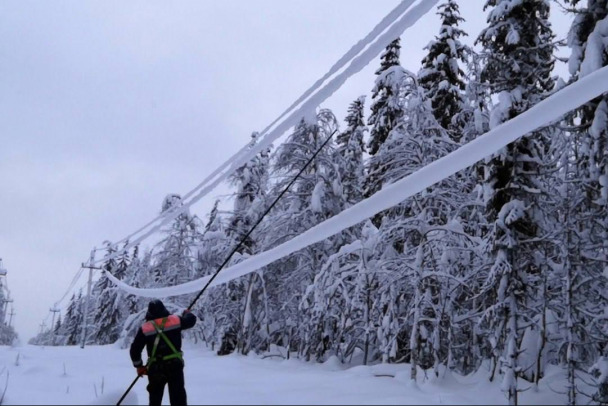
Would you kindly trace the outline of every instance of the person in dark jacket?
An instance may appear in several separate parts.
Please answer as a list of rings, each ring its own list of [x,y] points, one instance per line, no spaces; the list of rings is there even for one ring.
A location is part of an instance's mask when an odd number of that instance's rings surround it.
[[[146,321],[139,329],[130,348],[130,356],[139,376],[147,374],[149,382],[147,389],[149,393],[149,405],[161,405],[165,385],[168,385],[170,402],[171,406],[187,405],[187,398],[183,370],[184,365],[181,348],[182,342],[181,331],[193,327],[196,322],[196,316],[186,310],[181,316],[171,315],[161,300],[155,299],[149,303],[147,312],[145,317]],[[141,356],[144,347],[146,347],[149,361],[144,365]]]

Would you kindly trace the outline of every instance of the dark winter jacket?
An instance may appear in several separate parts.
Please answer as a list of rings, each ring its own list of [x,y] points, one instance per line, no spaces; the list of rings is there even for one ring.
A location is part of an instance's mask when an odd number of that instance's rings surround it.
[[[130,356],[134,366],[138,367],[143,365],[141,354],[145,346],[149,358],[152,354],[154,343],[157,336],[156,332],[150,333],[147,328],[145,335],[144,330],[147,326],[145,324],[139,328],[134,340],[130,348]],[[181,316],[174,316],[170,319],[176,320],[172,327],[164,331],[164,335],[169,339],[177,351],[181,351],[182,340],[181,331],[187,329],[192,328],[196,322],[196,316],[188,312]],[[170,316],[170,314],[164,305],[160,300],[154,300],[149,303],[148,310],[146,314],[146,322],[152,322],[155,320],[165,318]],[[164,356],[171,355],[173,351],[162,338],[158,342],[155,359],[160,359]]]

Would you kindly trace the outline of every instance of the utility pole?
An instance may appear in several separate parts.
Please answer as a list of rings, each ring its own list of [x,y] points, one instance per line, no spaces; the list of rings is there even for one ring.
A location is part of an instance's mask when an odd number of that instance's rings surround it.
[[[83,268],[89,268],[89,275],[87,289],[87,295],[84,302],[84,309],[83,320],[82,335],[81,348],[85,348],[86,337],[86,333],[88,321],[88,306],[90,298],[91,293],[92,281],[92,275],[93,269],[103,269],[100,267],[94,267],[95,253],[96,249],[94,248],[91,252],[90,256],[90,260],[88,265],[82,264]]]
[[[46,325],[44,321],[40,324],[40,334],[42,334]]]
[[[11,327],[12,319],[14,315],[16,315],[16,313],[14,311],[13,307],[11,307],[11,313],[9,314],[10,316],[9,320],[8,327]]]
[[[58,309],[56,304],[49,310],[53,313],[51,326],[52,332],[52,336],[51,345],[54,345],[55,343],[55,314],[58,312],[60,312],[60,309]]]

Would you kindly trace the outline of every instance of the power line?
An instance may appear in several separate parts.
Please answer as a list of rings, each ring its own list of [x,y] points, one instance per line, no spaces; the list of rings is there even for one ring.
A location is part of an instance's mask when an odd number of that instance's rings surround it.
[[[54,303],[54,306],[56,306],[62,302],[68,295],[76,284],[83,272],[83,268],[81,267],[80,267],[72,279],[68,287],[65,292],[61,297],[61,298]]]
[[[72,279],[70,283],[64,293],[59,300],[55,301],[53,305],[53,309],[57,309],[58,311],[57,307],[68,295],[76,284],[83,272],[83,269],[84,268],[80,267]],[[46,324],[50,315],[53,310],[50,310],[47,314],[42,323],[41,324]]]
[[[283,243],[265,251],[254,255],[224,270],[212,286],[227,282],[251,272],[310,245],[323,240],[380,212],[396,205],[409,197],[473,164],[526,134],[555,120],[590,100],[608,91],[608,66],[594,72],[548,97],[531,108],[454,151],[430,163],[404,178],[384,187],[373,195]],[[171,296],[197,292],[201,284],[209,281],[209,276],[171,287],[143,289],[130,286],[108,274],[112,283],[130,294],[147,297],[156,297]]]
[[[329,142],[337,131],[337,129],[331,133],[300,170],[292,179],[289,183],[260,217],[254,225],[250,229],[248,232],[233,249],[216,271],[207,282],[203,288],[192,301],[188,308],[190,310],[221,271],[256,228],[274,207],[282,197],[296,181],[317,156],[320,152]]]
[[[281,135],[297,122],[305,113],[317,107],[343,85],[348,78],[365,67],[380,50],[402,33],[434,6],[439,0],[424,0],[405,13],[415,0],[404,0],[381,21],[367,36],[352,47],[330,70],[324,77],[319,80],[263,131],[260,141],[247,151],[248,144],[222,165],[194,189],[187,194],[182,206],[163,213],[147,225],[152,225],[162,218],[162,221],[127,245],[122,249],[130,249],[156,232],[164,225],[178,216],[216,187],[220,182],[224,180],[238,168],[253,158],[257,153],[266,148]],[[118,251],[93,263],[98,264],[102,261],[117,258]],[[350,65],[336,76],[328,83],[321,87],[330,77],[346,66],[350,60]],[[279,125],[275,125],[281,118],[287,116]],[[148,227],[144,226],[137,231],[143,231]],[[120,243],[126,242],[127,238],[123,238]],[[133,233],[128,237],[132,237],[138,233]],[[211,184],[203,188],[209,181]],[[191,201],[185,201],[191,196]],[[202,189],[197,193],[198,188]]]

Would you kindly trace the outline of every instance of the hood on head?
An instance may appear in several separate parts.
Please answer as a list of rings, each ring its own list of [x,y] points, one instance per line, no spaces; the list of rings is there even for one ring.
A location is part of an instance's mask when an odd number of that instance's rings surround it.
[[[153,320],[155,319],[169,316],[170,314],[161,300],[155,299],[150,302],[148,306],[148,310],[145,316],[146,320]]]

